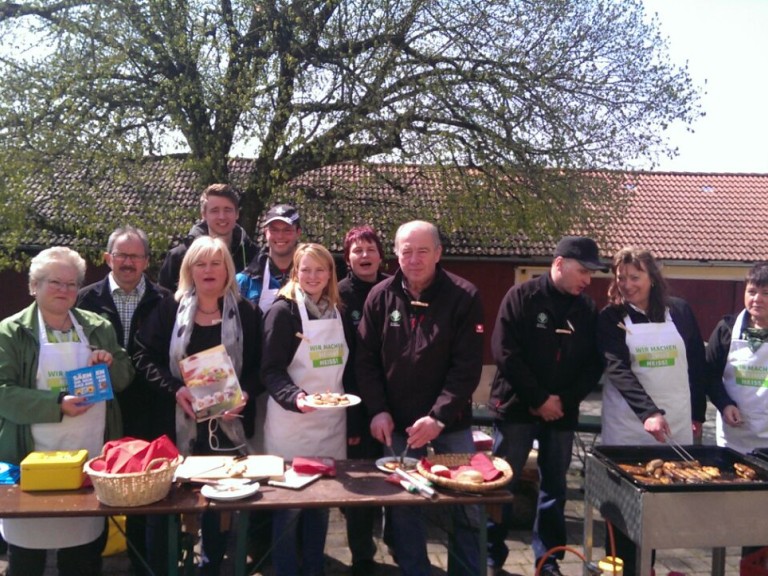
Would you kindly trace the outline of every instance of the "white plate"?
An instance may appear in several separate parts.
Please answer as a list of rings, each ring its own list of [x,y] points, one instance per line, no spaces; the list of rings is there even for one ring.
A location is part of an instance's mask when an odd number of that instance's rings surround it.
[[[378,469],[386,473],[393,473],[395,472],[384,465],[389,462],[395,461],[399,461],[399,457],[389,456],[391,457],[383,457],[376,460],[375,464]],[[419,459],[411,457],[405,457],[403,460],[405,466],[404,471],[412,471],[416,469],[416,466],[419,461]]]
[[[352,394],[344,394],[350,402],[348,404],[338,405],[314,404],[311,399],[312,395],[306,396],[305,401],[307,405],[317,409],[344,409],[361,403],[361,399],[359,396]]]
[[[246,480],[230,479],[225,479],[213,484],[205,484],[201,489],[201,494],[207,498],[215,500],[235,500],[245,498],[254,494],[258,491],[260,487],[259,483],[250,483]]]

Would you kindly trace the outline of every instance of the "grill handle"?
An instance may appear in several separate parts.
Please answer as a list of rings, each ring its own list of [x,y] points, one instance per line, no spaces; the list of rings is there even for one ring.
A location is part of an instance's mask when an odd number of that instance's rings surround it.
[[[622,477],[622,473],[618,470],[612,467],[606,467],[607,477],[616,484],[620,484]]]

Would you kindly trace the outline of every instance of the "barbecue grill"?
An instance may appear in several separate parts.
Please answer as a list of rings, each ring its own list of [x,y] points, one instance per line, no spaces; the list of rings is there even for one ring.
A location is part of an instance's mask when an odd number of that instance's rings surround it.
[[[585,489],[584,545],[586,558],[590,562],[593,544],[593,508],[630,538],[638,547],[639,575],[651,575],[651,553],[653,549],[713,547],[712,576],[723,576],[726,546],[759,546],[768,543],[768,461],[744,456],[730,449],[713,446],[684,446],[692,456],[707,466],[716,466],[725,471],[730,471],[736,462],[748,465],[757,471],[756,480],[746,481],[733,479],[710,483],[655,485],[641,482],[619,468],[618,464],[640,464],[655,459],[679,461],[679,457],[670,446],[596,446],[586,461]]]

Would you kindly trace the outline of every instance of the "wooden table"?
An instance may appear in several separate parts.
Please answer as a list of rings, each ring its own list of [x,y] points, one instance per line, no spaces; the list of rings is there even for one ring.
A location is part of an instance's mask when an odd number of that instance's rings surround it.
[[[438,489],[438,498],[431,500],[409,493],[397,485],[386,482],[384,474],[375,468],[374,462],[363,460],[337,461],[337,476],[333,478],[322,478],[300,490],[295,490],[262,485],[258,493],[248,498],[234,501],[211,501],[201,496],[197,487],[187,484],[175,484],[166,498],[150,505],[137,507],[112,507],[99,504],[91,488],[74,491],[40,492],[22,492],[17,485],[0,487],[0,517],[57,517],[129,515],[169,515],[169,574],[178,574],[176,553],[178,542],[179,515],[183,513],[201,513],[206,510],[224,511],[248,511],[262,509],[358,507],[363,506],[413,506],[480,505],[482,515],[480,524],[480,544],[481,560],[484,564],[486,549],[485,505],[511,503],[513,497],[507,490],[497,490],[479,495]],[[235,571],[238,576],[246,575],[246,540],[249,514],[238,514],[236,526],[236,546]]]

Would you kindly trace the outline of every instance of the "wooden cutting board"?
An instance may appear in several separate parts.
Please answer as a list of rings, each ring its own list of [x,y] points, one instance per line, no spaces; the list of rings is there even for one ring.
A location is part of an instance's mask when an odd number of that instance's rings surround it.
[[[233,465],[233,456],[188,456],[176,470],[176,480],[188,480],[192,478],[209,479],[221,479],[231,477],[228,473],[228,468]],[[234,464],[236,465],[246,465],[243,474],[237,477],[252,478],[281,478],[284,473],[284,461],[282,457],[267,455],[250,455],[245,459]]]

